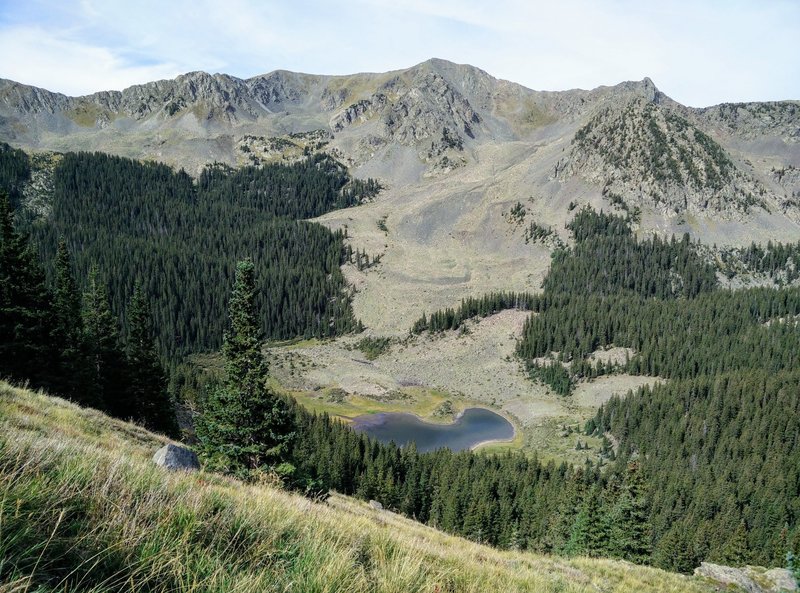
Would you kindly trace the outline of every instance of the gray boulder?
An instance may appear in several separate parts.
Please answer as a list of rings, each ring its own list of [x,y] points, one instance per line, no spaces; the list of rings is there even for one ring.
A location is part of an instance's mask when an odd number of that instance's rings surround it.
[[[173,471],[196,471],[200,469],[200,465],[196,454],[189,449],[171,444],[167,444],[158,450],[153,457],[153,462],[157,465]]]
[[[704,562],[694,571],[695,575],[704,577],[725,585],[732,585],[749,593],[763,593],[761,588],[749,577],[741,569]]]
[[[370,500],[368,504],[372,508],[379,511],[385,510],[384,509],[383,505],[379,502],[374,500]]]
[[[731,585],[748,593],[773,593],[797,591],[797,585],[787,569],[775,569],[767,570],[763,568],[747,566],[743,568],[736,568],[703,562],[695,571],[695,575],[704,577],[725,585]]]

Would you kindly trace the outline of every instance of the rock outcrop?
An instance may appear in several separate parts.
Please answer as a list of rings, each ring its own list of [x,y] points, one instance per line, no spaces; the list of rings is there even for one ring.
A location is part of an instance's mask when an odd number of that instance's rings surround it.
[[[627,208],[634,208],[646,205],[670,214],[694,213],[711,211],[729,217],[741,217],[754,206],[766,210],[783,201],[750,174],[716,141],[671,106],[659,104],[659,93],[633,94],[626,100],[601,108],[574,136],[569,153],[555,165],[554,176],[563,181],[576,174],[603,187],[603,195],[614,204]]]
[[[196,454],[189,449],[171,444],[167,444],[158,450],[153,457],[153,462],[157,465],[173,471],[196,471],[200,469],[200,465]]]
[[[757,567],[736,568],[704,562],[695,570],[694,574],[727,586],[731,586],[748,593],[780,593],[798,591],[797,583],[787,569],[772,569],[768,570]]]

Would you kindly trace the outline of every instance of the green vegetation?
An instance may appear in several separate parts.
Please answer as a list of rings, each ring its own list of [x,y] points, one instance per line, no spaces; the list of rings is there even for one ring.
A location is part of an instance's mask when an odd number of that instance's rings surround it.
[[[389,233],[388,228],[386,224],[387,219],[387,215],[385,215],[378,219],[377,224],[378,229],[382,231],[387,234]]]
[[[368,269],[380,263],[381,259],[381,254],[376,255],[371,258],[368,253],[360,251],[358,248],[354,251],[349,243],[345,248],[345,252],[344,261],[351,264],[355,265],[358,270],[361,271]]]
[[[544,363],[534,361],[527,364],[527,370],[530,377],[550,386],[554,392],[560,395],[569,395],[574,387],[574,381],[569,369],[565,368],[559,361],[551,361]]]
[[[508,219],[510,224],[522,224],[525,220],[527,212],[524,206],[521,202],[517,201],[510,211],[508,215]]]
[[[615,511],[622,505],[627,505],[633,482],[640,484],[635,464],[628,466],[619,465],[605,473],[591,463],[579,468],[542,462],[518,453],[489,456],[468,452],[454,453],[446,449],[419,454],[413,446],[402,449],[377,444],[325,415],[311,415],[298,407],[296,418],[298,437],[292,459],[302,474],[313,476],[337,492],[380,501],[384,506],[443,530],[494,546],[571,555],[617,556],[640,562],[648,559],[642,550],[649,548],[649,527],[646,523],[634,525],[632,516]],[[585,529],[592,529],[603,535],[602,543],[588,548],[573,536]],[[596,522],[587,524],[579,509],[599,493]],[[638,506],[649,509],[648,484],[643,484],[634,497]],[[629,534],[624,538],[614,537],[615,532]]]
[[[365,356],[368,360],[374,360],[389,349],[392,343],[392,339],[387,337],[365,337],[355,344],[356,348],[363,352]]]
[[[477,298],[471,297],[462,300],[461,305],[456,309],[450,308],[433,312],[429,319],[425,314],[412,325],[411,334],[419,334],[427,331],[431,333],[458,329],[465,320],[475,317],[485,317],[506,309],[531,310],[535,308],[536,297],[528,293],[502,292],[495,292]]]
[[[513,308],[537,311],[525,325],[518,351],[532,375],[566,395],[580,378],[621,370],[669,380],[626,399],[612,399],[586,426],[583,441],[604,444],[582,467],[546,462],[520,454],[482,455],[382,446],[324,414],[315,415],[268,389],[261,338],[329,337],[358,327],[339,265],[353,258],[341,235],[294,217],[313,216],[348,203],[347,178],[336,164],[322,157],[271,169],[208,168],[196,186],[185,173],[105,155],[66,155],[56,169],[51,221],[26,221],[52,268],[50,282],[25,236],[17,231],[8,199],[0,207],[0,372],[163,431],[175,428],[153,332],[155,319],[164,351],[173,356],[219,345],[225,323],[220,311],[232,276],[230,259],[254,253],[251,262],[238,265],[224,347],[225,369],[205,377],[190,370],[176,380],[196,395],[203,414],[197,425],[201,451],[212,468],[253,480],[277,480],[318,497],[329,489],[367,499],[446,531],[498,547],[579,556],[611,556],[688,572],[701,559],[776,565],[800,542],[799,376],[796,367],[800,336],[792,319],[800,315],[800,288],[723,291],[717,287],[715,273],[690,240],[635,239],[626,219],[584,209],[570,223],[575,247],[557,250],[542,294],[492,293],[418,320],[413,332],[458,329],[467,318]],[[278,535],[263,535],[264,515],[242,516],[224,500],[242,485],[213,475],[202,485],[188,477],[162,483],[156,471],[128,470],[84,444],[76,456],[64,445],[37,454],[51,440],[8,439],[0,435],[3,478],[2,515],[3,579],[35,578],[40,591],[84,586],[114,590],[120,582],[142,582],[142,590],[231,589],[241,574],[258,588],[269,575],[285,590],[322,590],[336,582],[374,583],[372,569],[391,559],[401,544],[359,545],[342,557],[336,543],[300,552],[285,541],[300,537],[282,522]],[[415,563],[409,577],[386,581],[407,591],[440,586],[438,567],[421,571]],[[625,362],[595,363],[590,354],[607,346],[629,349]],[[7,179],[25,174],[20,155],[8,151]],[[365,338],[356,346],[377,357],[389,342]],[[155,533],[129,541],[130,517]],[[168,506],[168,511],[130,503],[143,493]],[[240,564],[223,565],[222,540]],[[70,581],[89,557],[92,569],[79,581]],[[356,251],[360,270],[376,261]],[[108,291],[101,270],[116,268]],[[316,565],[333,571],[322,581]],[[108,491],[120,510],[107,509]],[[104,495],[92,491],[98,474]],[[475,587],[466,579],[452,587]]]
[[[26,237],[16,230],[8,197],[0,193],[0,376],[52,390],[83,404],[102,409],[120,418],[132,418],[153,429],[172,434],[177,433],[174,406],[167,392],[167,379],[155,348],[149,304],[138,284],[126,309],[125,340],[121,339],[118,320],[110,314],[106,289],[95,270],[90,274],[88,291],[81,298],[73,272],[71,258],[64,242],[59,242],[55,264],[55,281],[48,287],[44,272]]]
[[[235,171],[218,164],[203,171],[197,184],[183,171],[175,172],[161,164],[139,162],[101,154],[66,154],[55,170],[51,212],[46,221],[35,219],[27,226],[47,261],[52,259],[59,239],[63,237],[74,257],[78,278],[85,279],[92,264],[110,281],[109,292],[115,315],[123,312],[125,301],[138,279],[151,303],[161,351],[174,361],[186,353],[217,349],[221,344],[228,279],[233,277],[233,262],[246,256],[253,260],[258,275],[264,279],[258,297],[263,332],[268,338],[325,337],[348,332],[360,327],[352,312],[349,289],[339,268],[345,257],[343,237],[319,225],[298,220],[356,203],[375,188],[367,181],[354,183],[340,164],[319,154],[297,164],[242,168]],[[17,162],[23,157],[8,149],[0,154],[0,162]],[[19,220],[28,221],[28,213]]]
[[[796,444],[800,419],[800,376],[796,371],[800,334],[791,319],[800,314],[800,288],[725,291],[717,288],[713,271],[686,236],[682,241],[635,240],[623,218],[583,210],[570,225],[576,240],[575,248],[556,253],[542,293],[536,301],[538,314],[527,321],[517,350],[534,375],[562,393],[569,390],[568,381],[613,371],[661,377],[672,381],[639,390],[637,394],[610,400],[585,427],[593,436],[613,435],[619,444],[612,467],[638,462],[644,480],[651,485],[650,506],[645,514],[652,546],[651,563],[674,570],[691,571],[701,559],[736,564],[778,565],[799,534],[800,452]],[[634,354],[616,365],[593,364],[588,358],[594,351],[611,346],[629,348]],[[608,447],[602,457],[613,460]],[[564,367],[558,361],[569,363],[567,378]],[[548,365],[540,363],[556,354]]]
[[[447,393],[420,387],[407,387],[380,398],[369,397],[356,394],[350,394],[336,387],[318,391],[296,391],[280,390],[279,386],[273,383],[273,388],[294,400],[305,409],[318,414],[326,414],[333,418],[347,422],[356,416],[384,412],[405,412],[414,414],[430,422],[442,422],[435,414],[436,410],[450,397]],[[477,403],[458,399],[457,406],[461,409]]]
[[[562,243],[555,233],[550,227],[545,227],[533,220],[526,229],[524,236],[526,244],[533,243],[543,243],[549,240],[553,240],[558,246]]]
[[[592,365],[586,358],[597,348],[614,345],[628,347],[635,353],[624,364],[628,371],[679,380],[644,391],[642,397],[611,401],[585,428],[594,439],[607,438],[593,460],[578,468],[514,454],[490,456],[444,450],[422,454],[413,449],[379,445],[325,415],[312,415],[296,405],[294,421],[297,438],[289,458],[298,473],[339,492],[379,501],[385,506],[444,530],[499,547],[572,555],[613,556],[689,572],[702,559],[777,565],[799,533],[794,493],[800,483],[793,467],[800,467],[797,457],[798,375],[791,371],[800,338],[793,324],[764,322],[800,312],[800,290],[719,291],[711,280],[713,271],[699,257],[690,241],[634,240],[624,219],[584,210],[573,221],[576,249],[554,256],[553,281],[540,296],[525,302],[539,312],[526,325],[519,352],[562,393],[568,392],[577,368],[604,372],[602,364]],[[464,303],[463,311],[492,311],[496,305],[526,300],[501,294]],[[629,278],[612,263],[614,249],[622,250],[638,277]],[[692,409],[692,401],[714,398],[703,395],[704,383],[718,390],[715,406]],[[740,437],[753,430],[762,436],[756,449],[742,448]],[[735,489],[726,483],[745,469],[760,478],[742,481]],[[730,431],[730,439],[701,423],[718,418],[720,430]],[[551,356],[555,350],[568,367],[557,361],[542,364],[534,358]],[[685,428],[687,419],[697,420],[698,436],[690,437]],[[766,454],[776,471],[761,471]],[[674,475],[674,485],[660,486],[665,474]],[[586,296],[580,288],[589,285],[594,293]],[[454,310],[443,319],[457,319]],[[687,445],[697,437],[698,447]]]
[[[595,420],[597,434],[609,432],[622,438],[617,455],[621,461],[638,457],[649,480],[663,485],[652,492],[652,507],[649,519],[659,543],[656,555],[658,565],[672,570],[689,571],[702,560],[738,565],[754,563],[780,567],[788,549],[798,549],[800,530],[791,529],[800,513],[800,450],[797,446],[800,374],[795,370],[781,372],[739,371],[665,383],[651,388],[644,388],[625,398],[614,398],[601,408]]]
[[[283,399],[277,396],[267,388],[268,368],[263,355],[255,304],[256,288],[253,262],[246,260],[237,264],[235,283],[229,304],[230,331],[225,334],[222,351],[225,359],[224,381],[211,390],[203,405],[202,413],[198,418],[196,430],[202,452],[213,467],[245,477],[257,472],[265,472],[275,468],[287,459],[295,434],[289,407]]]
[[[561,246],[561,241],[552,228],[543,226],[535,221],[531,221],[525,229],[524,234],[524,239],[526,244],[551,242],[558,246]],[[503,216],[511,224],[517,226],[524,224],[528,213],[525,207],[521,202],[517,201],[508,213],[503,212]],[[533,201],[533,196],[530,200]]]
[[[433,412],[434,416],[442,418],[452,419],[455,415],[455,411],[452,403],[450,400],[446,400]]]
[[[786,568],[790,571],[799,587],[800,585],[800,566],[794,553],[789,551],[786,556]]]
[[[633,235],[626,219],[610,214],[598,213],[584,207],[568,225],[575,239],[575,247],[555,252],[550,270],[542,286],[547,296],[574,295],[603,295],[623,292],[635,294],[645,298],[653,297],[665,299],[681,296],[690,298],[716,288],[716,276],[714,268],[703,260],[686,234],[681,240],[663,240],[657,236],[639,242]]]
[[[791,284],[800,277],[800,243],[785,244],[778,242],[769,241],[765,247],[754,243],[746,248],[730,248],[721,250],[719,255],[721,271],[730,278],[742,273],[753,274],[763,274],[780,284]]]
[[[600,112],[588,123],[576,133],[573,141],[578,148],[600,155],[608,164],[616,168],[641,170],[647,179],[661,183],[673,183],[684,184],[697,189],[719,189],[722,183],[731,179],[736,170],[722,147],[682,117],[660,109],[651,102],[639,102],[633,101],[619,113],[615,113],[609,108]]]
[[[24,184],[28,179],[30,175],[30,164],[28,156],[24,151],[13,148],[7,144],[0,142],[0,188],[6,191],[10,197],[13,203],[18,203],[22,195],[22,191]]]
[[[604,187],[604,195],[617,205],[626,209],[620,195],[611,189],[633,193],[641,181],[650,186],[649,199],[656,203],[665,204],[678,211],[686,208],[688,199],[695,199],[701,207],[727,208],[734,207],[745,212],[753,205],[766,207],[765,202],[753,194],[756,184],[736,167],[724,149],[710,137],[683,117],[642,98],[636,98],[620,109],[610,107],[602,110],[577,132],[573,140],[573,156],[578,164],[592,160],[614,182]]]
[[[114,421],[99,413],[0,383],[0,570],[0,589],[11,591],[73,591],[155,593],[258,591],[365,593],[425,593],[438,592],[481,593],[486,591],[586,593],[602,588],[624,593],[701,593],[714,589],[703,581],[620,562],[582,558],[558,559],[517,552],[503,552],[447,535],[391,513],[375,511],[351,499],[335,495],[322,505],[266,485],[249,485],[210,473],[168,474],[150,462],[151,455],[165,440],[134,425]]]
[[[350,178],[345,167],[327,155],[317,154],[292,165],[272,165],[260,167],[243,167],[235,169],[219,164],[205,168],[198,179],[198,186],[201,192],[215,194],[218,198],[223,197],[235,204],[257,209],[261,216],[276,216],[297,219],[313,218],[331,210],[352,206],[377,193],[381,187],[373,180],[359,180]]]

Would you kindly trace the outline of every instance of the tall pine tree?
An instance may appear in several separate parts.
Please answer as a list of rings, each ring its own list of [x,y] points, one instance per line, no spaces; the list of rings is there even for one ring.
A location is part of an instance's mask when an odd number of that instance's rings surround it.
[[[628,464],[621,489],[611,509],[610,544],[610,552],[614,555],[639,563],[644,563],[649,559],[650,553],[649,514],[649,504],[646,494],[646,485],[638,462],[634,461]]]
[[[126,371],[125,357],[120,347],[117,320],[110,308],[107,287],[100,277],[96,267],[92,266],[89,273],[88,287],[83,298],[83,339],[88,359],[90,393],[87,397],[91,402],[117,418],[130,418],[130,406],[127,398],[125,377]]]
[[[224,381],[209,394],[196,427],[201,451],[212,466],[243,476],[250,475],[255,471],[272,468],[287,460],[295,433],[292,415],[288,404],[269,389],[266,384],[268,367],[262,353],[262,344],[255,304],[256,290],[253,264],[249,259],[238,263],[236,269],[235,285],[229,303],[230,330],[224,334],[223,351],[226,375]]]
[[[73,274],[71,258],[66,243],[62,238],[58,245],[55,262],[55,283],[53,295],[54,325],[53,338],[59,354],[56,385],[54,387],[57,392],[85,405],[97,406],[99,402],[92,397],[92,390],[88,389],[89,373],[83,338],[83,322],[81,312],[81,297]]]
[[[127,343],[126,354],[129,378],[127,403],[131,408],[129,412],[130,416],[144,423],[148,428],[168,434],[176,435],[178,431],[175,413],[175,409],[167,390],[168,381],[155,346],[155,337],[152,325],[151,309],[140,283],[137,283],[128,308],[129,337]]]

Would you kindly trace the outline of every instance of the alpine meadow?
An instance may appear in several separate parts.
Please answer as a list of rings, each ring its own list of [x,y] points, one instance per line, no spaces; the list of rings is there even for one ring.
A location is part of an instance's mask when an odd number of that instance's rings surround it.
[[[338,76],[277,71],[249,78],[201,72],[75,97],[0,78],[0,592],[489,592],[797,591],[800,576],[800,100],[728,103],[702,108],[683,106],[646,79],[586,90],[535,91],[469,66],[434,58],[403,70]]]

